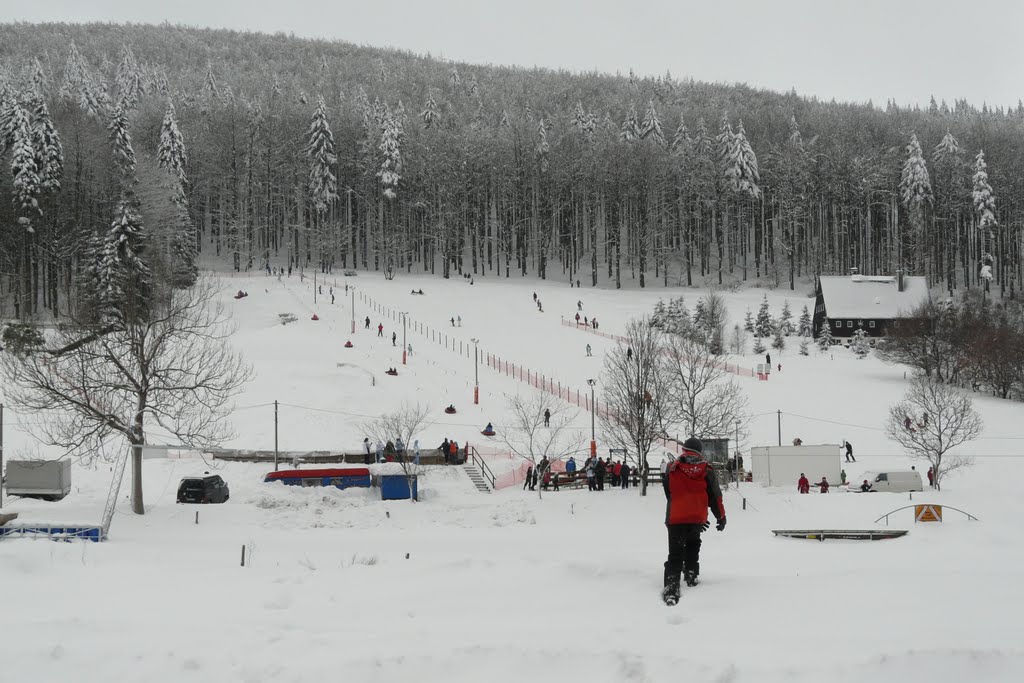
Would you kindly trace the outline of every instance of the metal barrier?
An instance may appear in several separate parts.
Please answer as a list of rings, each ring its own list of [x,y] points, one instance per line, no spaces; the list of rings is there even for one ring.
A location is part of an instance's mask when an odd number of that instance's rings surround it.
[[[927,503],[917,503],[919,504],[904,506],[892,511],[876,519],[874,523],[884,519],[886,524],[888,525],[888,519],[890,515],[903,510],[915,508],[924,505],[940,507],[944,510],[948,509],[953,510],[965,515],[969,520],[976,521],[980,521],[978,518],[967,512],[951,506]]]

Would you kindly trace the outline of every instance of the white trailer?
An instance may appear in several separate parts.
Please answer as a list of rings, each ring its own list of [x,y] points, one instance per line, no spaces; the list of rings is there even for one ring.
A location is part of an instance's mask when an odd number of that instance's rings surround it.
[[[802,472],[813,485],[821,480],[825,476],[831,485],[838,486],[840,482],[842,465],[840,444],[826,444],[810,445],[806,444],[798,446],[772,446],[752,447],[751,452],[752,480],[768,486],[791,487],[795,488]]]
[[[48,500],[58,500],[63,498],[71,491],[71,460],[63,459],[61,460],[11,460],[6,463],[6,472],[4,478],[4,485],[8,495],[40,498]]]

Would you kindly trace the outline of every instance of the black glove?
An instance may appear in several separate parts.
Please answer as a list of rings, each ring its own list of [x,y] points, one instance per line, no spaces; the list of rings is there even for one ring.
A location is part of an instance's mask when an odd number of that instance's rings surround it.
[[[716,529],[719,531],[723,531],[726,525],[726,519],[727,518],[723,517],[718,520],[718,521],[716,525]]]
[[[706,532],[709,528],[711,524],[707,521],[705,521],[702,525],[701,523],[701,528],[702,532]]]

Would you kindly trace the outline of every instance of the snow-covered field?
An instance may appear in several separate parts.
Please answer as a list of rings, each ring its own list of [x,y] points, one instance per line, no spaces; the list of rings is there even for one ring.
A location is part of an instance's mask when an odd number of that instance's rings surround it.
[[[158,459],[146,461],[147,516],[131,515],[124,487],[109,541],[101,544],[21,540],[0,542],[0,681],[312,681],[316,680],[541,681],[917,681],[1017,681],[1024,675],[1024,629],[1017,620],[1024,594],[1019,575],[1024,553],[1020,497],[1023,404],[977,397],[986,435],[969,448],[977,464],[949,478],[942,493],[915,494],[914,502],[933,501],[965,509],[982,520],[974,523],[948,512],[944,524],[913,524],[910,511],[899,512],[889,524],[912,531],[902,539],[874,543],[775,539],[776,528],[875,528],[874,519],[909,502],[906,494],[808,494],[747,484],[727,492],[728,528],[704,535],[701,586],[684,591],[680,605],[667,609],[658,598],[665,552],[664,501],[658,489],[645,499],[634,491],[564,491],[539,498],[515,488],[480,494],[460,468],[434,468],[421,481],[422,503],[380,502],[370,492],[289,488],[261,483],[265,465]],[[501,430],[507,394],[533,390],[480,364],[481,405],[472,406],[473,362],[465,351],[474,336],[482,349],[584,390],[613,342],[559,324],[576,313],[576,300],[611,333],[673,291],[607,291],[538,282],[453,281],[400,275],[393,281],[362,275],[338,279],[333,307],[327,289],[314,307],[310,278],[223,277],[224,294],[239,328],[234,340],[254,364],[258,375],[238,401],[233,448],[273,448],[273,400],[279,400],[281,449],[356,449],[364,434],[360,423],[408,401],[429,404],[437,418],[420,440],[433,446],[446,436],[483,445],[479,431],[488,420]],[[865,470],[911,465],[880,430],[888,406],[904,392],[904,371],[845,351],[800,358],[792,338],[788,350],[771,354],[784,367],[766,382],[740,377],[754,412],[750,445],[775,444],[780,410],[782,443],[853,442],[859,462],[846,468],[852,480]],[[76,466],[74,494],[56,504],[5,498],[3,509],[36,521],[98,523],[111,477],[110,464]],[[223,506],[180,506],[173,502],[179,478],[215,468],[231,485],[232,499]],[[464,345],[461,354],[408,329],[414,352],[405,368],[389,336],[402,326],[365,306],[359,292]],[[761,289],[726,295],[734,322],[761,301]],[[5,436],[7,458],[36,449],[17,424]],[[357,286],[354,336],[344,280]],[[8,422],[30,424],[37,416],[9,414]],[[775,315],[787,295],[768,293]],[[808,299],[789,295],[795,317]],[[580,412],[579,430],[589,432],[590,415]],[[282,312],[299,317],[292,325],[278,324]],[[530,294],[536,291],[545,307],[539,314]],[[239,288],[251,295],[237,302],[229,297]],[[460,410],[452,417],[440,410],[450,402]],[[251,553],[244,568],[239,565],[242,545]],[[750,354],[739,361],[750,368],[760,359]],[[701,292],[686,291],[691,308]]]

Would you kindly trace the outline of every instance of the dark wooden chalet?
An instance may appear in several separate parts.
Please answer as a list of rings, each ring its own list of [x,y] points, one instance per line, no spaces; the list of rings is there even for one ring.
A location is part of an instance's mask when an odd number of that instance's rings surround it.
[[[885,335],[889,326],[899,319],[908,317],[919,306],[928,301],[929,295],[925,276],[905,276],[898,272],[896,276],[862,276],[853,269],[850,276],[820,276],[817,283],[815,309],[813,319],[813,333],[815,338],[820,336],[822,323],[827,317],[833,338],[850,338],[859,326],[864,328],[868,335],[876,337]]]

